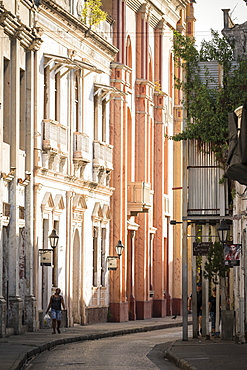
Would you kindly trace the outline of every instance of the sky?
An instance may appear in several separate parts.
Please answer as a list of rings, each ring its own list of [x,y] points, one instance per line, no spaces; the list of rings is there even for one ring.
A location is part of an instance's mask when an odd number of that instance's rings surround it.
[[[196,19],[195,28],[196,45],[199,46],[203,39],[209,40],[211,37],[210,29],[221,31],[223,28],[223,13],[221,9],[230,9],[229,13],[232,19],[235,24],[241,24],[247,21],[247,6],[244,0],[196,0],[196,2],[194,5],[194,14]]]

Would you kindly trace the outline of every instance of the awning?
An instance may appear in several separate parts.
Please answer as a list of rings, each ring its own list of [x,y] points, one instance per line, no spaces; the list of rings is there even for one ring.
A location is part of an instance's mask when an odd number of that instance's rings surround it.
[[[51,71],[55,71],[55,75],[57,73],[64,68],[66,68],[66,71],[61,74],[61,78],[62,77],[71,70],[75,69],[76,70],[80,70],[84,69],[89,71],[89,73],[94,72],[99,73],[99,74],[104,72],[95,66],[89,63],[66,57],[56,55],[48,54],[44,54],[45,62],[46,62],[44,68],[45,68],[50,65],[54,62],[54,64],[51,69]]]
[[[95,96],[97,95],[101,100],[106,99],[107,101],[108,102],[117,96],[124,96],[128,94],[120,90],[115,87],[107,85],[94,83],[95,90],[94,95]]]

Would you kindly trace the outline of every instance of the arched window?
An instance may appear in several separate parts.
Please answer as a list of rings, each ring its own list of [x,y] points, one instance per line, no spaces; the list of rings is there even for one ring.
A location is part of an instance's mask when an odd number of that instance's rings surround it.
[[[132,69],[132,49],[131,40],[129,36],[128,35],[126,42],[126,65]],[[132,82],[132,71],[127,71],[126,75],[126,79],[130,86],[131,88]]]
[[[148,67],[148,80],[152,82],[153,82],[153,67],[152,58],[152,54],[150,50],[149,54]]]

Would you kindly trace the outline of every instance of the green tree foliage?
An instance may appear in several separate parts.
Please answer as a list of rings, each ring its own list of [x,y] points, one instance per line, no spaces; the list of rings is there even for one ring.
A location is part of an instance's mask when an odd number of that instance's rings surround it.
[[[223,255],[223,247],[221,243],[220,242],[216,242],[212,244],[212,245],[209,249],[207,257],[207,260],[205,264],[203,273],[205,278],[212,282],[216,284],[219,282],[218,277],[225,277],[225,273],[229,270],[229,266],[225,266]]]
[[[102,21],[106,20],[107,16],[107,13],[102,10],[101,7],[102,3],[101,0],[88,0],[84,3],[84,7],[82,11],[82,17],[83,21],[91,27],[91,26],[99,24]]]
[[[217,159],[224,164],[228,145],[228,113],[233,111],[247,100],[247,57],[243,57],[235,63],[235,68],[232,67],[233,55],[233,46],[228,43],[225,37],[220,37],[218,32],[211,30],[212,36],[212,40],[202,42],[199,52],[195,45],[195,40],[187,36],[182,36],[179,32],[174,32],[174,55],[175,63],[183,68],[184,80],[175,79],[175,87],[183,91],[183,100],[182,102],[186,112],[186,125],[184,130],[180,133],[174,135],[172,139],[176,141],[191,139],[196,139],[199,143],[202,142],[210,143],[212,151],[216,154]],[[212,80],[206,67],[204,69],[204,82],[202,82],[199,73],[199,62],[217,61],[223,68],[223,85],[213,88],[208,86]]]

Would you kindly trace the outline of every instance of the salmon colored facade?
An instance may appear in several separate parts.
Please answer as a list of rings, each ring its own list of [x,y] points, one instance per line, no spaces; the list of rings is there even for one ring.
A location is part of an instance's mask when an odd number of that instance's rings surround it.
[[[153,1],[131,0],[116,0],[111,2],[103,0],[103,7],[114,20],[113,43],[119,50],[116,58],[111,67],[111,85],[125,93],[111,101],[110,114],[110,142],[114,147],[111,185],[114,189],[111,204],[112,219],[110,241],[110,254],[115,255],[114,247],[120,239],[125,247],[122,256],[118,261],[118,269],[110,272],[110,296],[109,319],[119,322],[138,319],[145,319],[153,317],[162,317],[172,314],[173,298],[181,300],[181,292],[172,281],[182,284],[174,266],[174,256],[180,260],[181,238],[179,242],[178,253],[173,250],[173,229],[169,227],[173,214],[173,170],[174,166],[173,151],[173,142],[165,137],[174,133],[174,112],[182,111],[175,106],[173,82],[174,68],[172,49],[173,30],[181,28],[185,32],[188,12],[194,5],[188,0],[161,0]],[[181,167],[181,158],[175,166]],[[177,98],[176,105],[181,102]]]
[[[181,314],[182,310],[181,304],[182,290],[182,286],[181,282],[182,278],[182,224],[178,223],[172,227],[173,235],[173,246],[172,250],[173,260],[173,270],[170,276],[170,291],[172,295],[172,310],[174,314]],[[173,177],[174,181],[173,190],[173,219],[181,223],[182,219],[183,187],[183,153],[182,142],[174,142],[174,158]],[[177,26],[177,30],[181,33],[191,37],[193,37],[195,32],[195,22],[193,2],[186,6],[186,11],[180,19]],[[184,114],[182,104],[182,92],[175,89],[174,92],[174,133],[180,133],[183,129],[183,116]],[[187,242],[189,251],[188,256],[188,271],[192,270],[191,261],[191,241],[189,237]],[[182,69],[175,67],[174,72],[177,77],[181,79],[182,77]],[[191,292],[191,272],[188,275],[188,282],[189,292]],[[189,235],[192,227],[188,226],[188,233]]]

